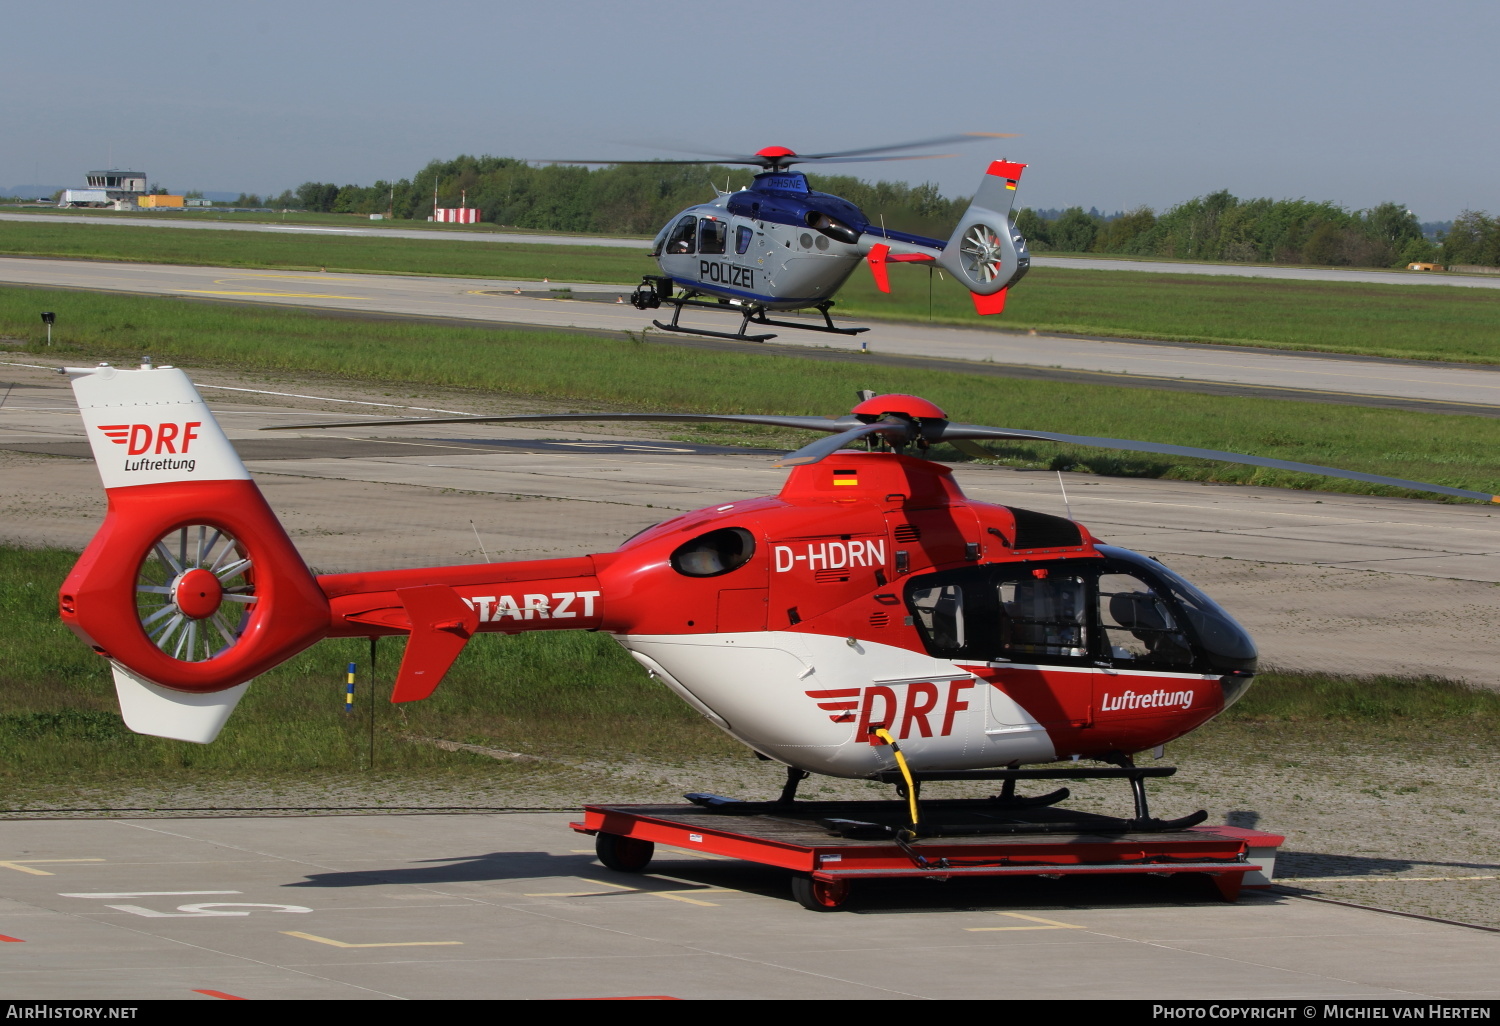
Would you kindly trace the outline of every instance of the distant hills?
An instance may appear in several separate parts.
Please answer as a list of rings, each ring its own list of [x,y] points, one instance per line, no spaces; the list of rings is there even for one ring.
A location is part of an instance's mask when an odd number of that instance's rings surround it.
[[[69,186],[51,185],[23,184],[6,188],[0,186],[0,196],[22,199],[48,199],[60,189],[69,188]]]

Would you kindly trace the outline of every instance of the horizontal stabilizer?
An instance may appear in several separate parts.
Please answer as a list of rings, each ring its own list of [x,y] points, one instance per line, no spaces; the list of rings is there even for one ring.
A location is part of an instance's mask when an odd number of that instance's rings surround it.
[[[885,265],[890,262],[905,263],[936,263],[938,256],[932,253],[912,252],[892,253],[889,244],[877,244],[872,247],[866,257],[870,265],[877,289],[884,293],[891,293],[888,272]]]
[[[886,264],[889,258],[890,246],[882,244],[872,247],[866,258],[871,267],[872,274],[877,288],[880,292],[889,294],[891,290]]]
[[[224,690],[207,693],[189,693],[165,688],[144,679],[117,663],[111,663],[122,716],[127,727],[137,733],[204,744],[214,741],[250,685],[248,681]]]
[[[404,606],[411,625],[411,631],[398,673],[391,700],[398,703],[425,699],[433,693],[454,661],[477,629],[479,623],[477,613],[445,584],[396,590],[396,594]]]

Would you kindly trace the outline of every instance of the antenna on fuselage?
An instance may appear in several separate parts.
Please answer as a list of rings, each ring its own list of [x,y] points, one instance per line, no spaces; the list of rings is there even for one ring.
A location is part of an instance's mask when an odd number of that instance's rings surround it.
[[[474,523],[470,518],[470,524],[482,555],[486,563],[492,562],[489,557]]]
[[[866,436],[865,442],[867,451],[872,452],[878,451],[884,444],[883,439],[876,435]],[[874,398],[878,393],[872,390],[862,389],[856,391],[856,396],[859,403],[862,403]]]

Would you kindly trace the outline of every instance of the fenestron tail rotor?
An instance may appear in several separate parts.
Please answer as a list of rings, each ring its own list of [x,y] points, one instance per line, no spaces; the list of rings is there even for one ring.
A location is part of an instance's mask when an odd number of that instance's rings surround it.
[[[965,231],[960,247],[960,255],[965,273],[976,283],[990,283],[999,276],[1003,260],[1002,242],[999,233],[994,228],[982,223],[976,223]]]
[[[183,662],[202,662],[226,653],[240,641],[256,602],[253,561],[245,547],[226,530],[209,524],[194,524],[170,531],[154,542],[139,568],[135,585],[137,618],[152,643],[164,654]]]

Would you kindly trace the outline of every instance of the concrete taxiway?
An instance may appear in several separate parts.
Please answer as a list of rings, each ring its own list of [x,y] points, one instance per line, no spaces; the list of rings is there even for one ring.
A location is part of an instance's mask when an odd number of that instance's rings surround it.
[[[867,882],[847,913],[810,913],[790,899],[787,872],[663,848],[644,875],[611,872],[593,860],[592,839],[568,830],[569,814],[327,817],[7,822],[0,905],[0,997],[34,999],[246,999],[846,998],[1341,999],[1494,998],[1500,934],[1258,891],[1224,905],[1193,877],[930,882]]]
[[[1042,368],[1095,375],[1100,383],[1123,382],[1173,387],[1183,380],[1271,388],[1285,398],[1399,399],[1452,412],[1500,413],[1500,368],[1199,345],[1013,334],[999,331],[871,321],[872,331],[858,337],[779,331],[776,343],[787,351],[860,351],[953,361],[952,370],[964,370],[964,364]],[[536,282],[387,275],[342,274],[0,257],[0,282],[183,297],[378,315],[391,314],[588,331],[637,332],[649,326],[654,314],[638,312],[623,301],[630,289],[617,286],[578,283],[566,286],[579,293],[614,295],[620,303],[538,298]],[[733,318],[689,311],[683,325],[731,331]]]

